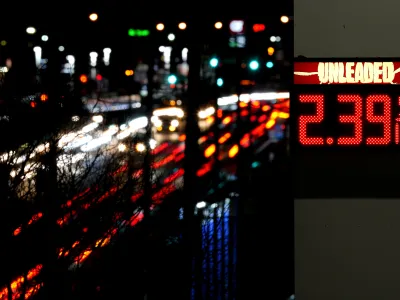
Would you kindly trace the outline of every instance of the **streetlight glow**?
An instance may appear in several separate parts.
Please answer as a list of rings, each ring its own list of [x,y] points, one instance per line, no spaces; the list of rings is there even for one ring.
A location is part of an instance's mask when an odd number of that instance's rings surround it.
[[[168,40],[173,41],[175,40],[175,35],[171,33],[171,34],[168,35]]]
[[[43,35],[41,38],[41,40],[45,42],[49,40],[49,37],[47,35]]]
[[[282,23],[288,23],[289,21],[289,17],[285,16],[282,16],[280,20],[281,20]]]
[[[182,30],[185,30],[187,26],[186,23],[182,22],[180,24],[179,22],[178,28]]]
[[[163,29],[165,28],[164,24],[160,23],[156,25],[156,29],[159,31],[165,30]]]
[[[215,26],[216,29],[221,29],[223,25],[222,22],[216,22],[214,26]]]
[[[33,27],[28,27],[26,30],[27,33],[30,34],[35,34],[36,33],[36,29]]]
[[[93,13],[89,15],[89,19],[94,22],[98,20],[98,15],[95,13]]]

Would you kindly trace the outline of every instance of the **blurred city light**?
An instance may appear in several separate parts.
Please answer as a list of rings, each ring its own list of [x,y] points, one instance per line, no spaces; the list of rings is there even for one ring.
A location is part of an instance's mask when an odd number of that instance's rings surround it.
[[[270,39],[271,42],[276,42],[276,37],[275,36],[271,36]]]
[[[270,61],[266,63],[266,67],[268,68],[272,68],[274,64],[272,64],[274,63]]]
[[[259,67],[259,62],[255,60],[252,60],[249,64],[250,69],[253,70],[257,70]]]
[[[98,64],[97,63],[98,53],[94,52],[92,52],[89,54],[90,60],[90,65],[94,67]]]
[[[41,38],[41,40],[45,42],[49,40],[49,37],[47,35],[43,35]]]
[[[160,46],[159,49],[160,52],[164,52],[165,48],[165,46]]]
[[[37,46],[33,48],[33,50],[35,54],[35,59],[36,67],[38,67],[39,68],[41,64],[42,56],[42,48]]]
[[[96,115],[92,117],[92,120],[96,123],[102,123],[104,119],[103,116],[99,115]]]
[[[48,99],[48,95],[44,94],[43,93],[40,97],[40,99],[42,102],[46,102]]]
[[[168,83],[171,84],[176,84],[177,80],[177,77],[174,75],[169,75],[168,78]]]
[[[62,46],[59,46],[58,50],[61,52],[62,52],[66,49]]]
[[[160,23],[156,25],[156,29],[159,31],[165,30],[163,29],[165,28],[164,24]]]
[[[282,23],[288,23],[289,22],[289,18],[286,16],[282,16],[280,20],[281,20]]]
[[[101,81],[103,79],[102,75],[98,74],[96,76],[96,80],[99,81]]]
[[[222,78],[218,78],[217,81],[217,86],[222,87],[224,82],[223,83],[223,79]]]
[[[103,61],[105,65],[105,66],[109,66],[110,62],[110,55],[112,51],[111,48],[104,48],[103,51]]]
[[[88,81],[88,77],[85,75],[81,75],[80,78],[81,83],[87,83]]]
[[[231,31],[231,32],[236,33],[242,33],[244,29],[244,21],[242,20],[233,20],[232,22],[231,20],[229,27]]]
[[[268,55],[272,56],[273,55],[275,51],[273,47],[270,47],[266,50],[268,51]]]
[[[216,58],[212,58],[210,61],[210,65],[212,68],[216,68],[218,66],[219,60]]]
[[[276,36],[275,38],[276,42],[280,42],[281,41],[281,37],[280,36]]]
[[[222,22],[216,22],[214,26],[216,29],[221,29],[223,26]]]
[[[150,35],[150,31],[146,29],[142,30],[143,29],[132,29],[132,28],[128,30],[128,35],[132,37],[136,37],[135,36],[139,37],[143,37],[148,36]]]
[[[180,24],[179,22],[178,28],[182,30],[185,30],[187,27],[186,23],[182,22]]]
[[[125,73],[126,76],[133,76],[134,75],[134,71],[132,70],[126,70]]]
[[[28,27],[26,30],[27,33],[30,34],[35,34],[36,33],[36,29],[33,27]]]
[[[89,15],[89,18],[92,22],[93,20],[93,22],[98,20],[98,15],[95,13],[93,13]]]
[[[183,62],[186,62],[188,57],[188,50],[189,49],[186,48],[182,49],[182,58]]]
[[[173,41],[175,40],[175,35],[171,33],[171,34],[168,35],[168,40]]]
[[[265,30],[265,25],[263,24],[254,24],[253,27],[253,31],[256,32],[261,32]]]
[[[7,44],[8,43],[4,40],[3,39],[0,43],[1,46],[6,46]]]

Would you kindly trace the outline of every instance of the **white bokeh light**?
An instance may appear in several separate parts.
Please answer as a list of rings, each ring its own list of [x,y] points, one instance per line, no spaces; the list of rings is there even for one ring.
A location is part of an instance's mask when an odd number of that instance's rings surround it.
[[[35,34],[36,33],[36,29],[33,27],[28,27],[26,30],[27,33],[30,34]]]
[[[242,20],[234,20],[230,22],[229,27],[231,31],[237,33],[241,33],[243,31],[244,27],[244,21]]]

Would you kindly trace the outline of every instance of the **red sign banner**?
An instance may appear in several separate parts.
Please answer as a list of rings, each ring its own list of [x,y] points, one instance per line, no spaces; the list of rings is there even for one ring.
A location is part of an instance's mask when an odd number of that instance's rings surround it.
[[[364,84],[400,84],[400,59],[399,62],[348,62],[294,62],[294,84],[299,85],[335,84],[355,84],[359,85]]]

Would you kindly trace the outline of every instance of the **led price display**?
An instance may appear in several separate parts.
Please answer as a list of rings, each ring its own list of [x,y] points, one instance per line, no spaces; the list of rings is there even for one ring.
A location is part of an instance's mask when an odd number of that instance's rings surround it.
[[[378,197],[400,196],[400,190],[393,184],[400,175],[400,59],[368,60],[311,60],[294,63],[294,90],[291,96],[291,141],[295,158],[297,185],[303,197],[324,195],[328,197],[345,197],[349,196]]]

